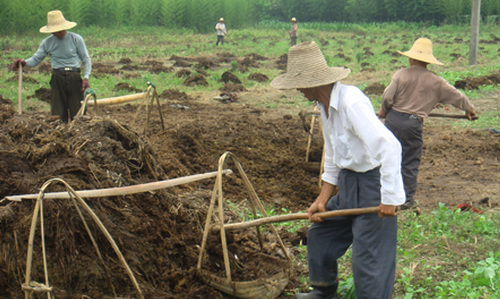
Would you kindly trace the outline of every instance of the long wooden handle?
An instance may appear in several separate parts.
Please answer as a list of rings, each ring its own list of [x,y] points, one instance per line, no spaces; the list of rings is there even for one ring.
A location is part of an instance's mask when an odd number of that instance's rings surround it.
[[[19,65],[18,82],[18,112],[21,116],[22,112],[22,83],[23,77],[22,64],[20,61]]]
[[[228,224],[224,225],[224,228],[227,232],[228,230],[243,229],[255,226],[260,226],[265,224],[283,222],[292,220],[307,219],[309,218],[307,213],[293,213],[295,214],[281,215],[269,217],[265,217],[254,220],[238,223]],[[351,216],[367,214],[376,213],[378,212],[378,207],[371,207],[369,208],[361,208],[353,209],[337,210],[325,212],[317,213],[316,215],[323,219],[325,218],[345,216]],[[211,227],[212,233],[219,232],[222,226],[218,225],[215,225]]]
[[[429,113],[428,116],[431,117],[436,117],[455,118],[466,118],[468,117],[464,114],[460,114],[442,113]],[[318,111],[309,111],[305,113],[307,114],[314,115],[320,115],[320,112]],[[471,118],[473,119],[477,119],[480,117],[476,115],[471,115]]]
[[[466,118],[468,117],[464,114],[459,114],[441,113],[429,113],[428,117],[438,117],[455,118]],[[473,119],[477,119],[480,117],[476,115],[471,115],[471,118]]]
[[[123,195],[132,194],[157,190],[179,185],[193,182],[217,176],[217,172],[208,172],[210,173],[199,174],[162,181],[129,186],[92,190],[81,190],[76,192],[80,197],[87,198],[91,198]],[[67,192],[53,192],[49,193],[44,193],[44,199],[65,199],[70,198],[70,194]],[[37,194],[27,194],[23,195],[18,195],[6,196],[5,199],[12,201],[22,201],[22,199],[37,199],[39,195]],[[232,174],[232,170],[226,169],[221,172],[226,175]]]

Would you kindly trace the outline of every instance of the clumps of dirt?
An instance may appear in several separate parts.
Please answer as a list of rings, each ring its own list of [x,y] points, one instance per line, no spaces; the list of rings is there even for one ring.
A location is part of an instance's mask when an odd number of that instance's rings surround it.
[[[242,66],[244,66],[248,68],[251,67],[258,68],[259,66],[252,58],[248,57],[244,57],[243,59],[238,61],[238,64]]]
[[[31,192],[49,178],[57,176],[74,183],[80,175],[86,177],[83,182],[78,183],[75,187],[79,189],[91,189],[97,186],[106,187],[113,187],[125,184],[132,184],[137,182],[136,178],[143,177],[148,179],[164,177],[163,173],[152,155],[150,146],[142,140],[134,133],[112,120],[99,118],[79,117],[68,126],[62,126],[58,118],[54,118],[43,115],[32,117],[26,113],[10,119],[3,124],[0,135],[5,140],[9,140],[2,145],[17,154],[19,159],[32,167],[31,171],[27,173],[17,173],[17,177],[36,176],[23,184],[24,192]],[[19,189],[1,189],[0,198],[12,194],[19,193]],[[0,183],[9,180],[12,176],[16,176],[16,171],[4,176],[0,176]],[[107,152],[103,149],[114,149]]]
[[[160,61],[152,60],[148,60],[143,63],[144,65],[153,66],[161,66],[164,64]]]
[[[114,66],[101,63],[93,63],[92,68],[93,75],[94,74],[118,74],[119,72],[120,71],[116,68]]]
[[[182,92],[175,89],[166,89],[168,90],[164,90],[159,96],[161,98],[165,98],[171,100],[187,101],[192,100],[185,92]]]
[[[52,70],[51,63],[45,61],[41,63],[37,68],[39,72],[48,74],[52,72]],[[24,69],[23,70],[24,72]]]
[[[185,77],[189,77],[191,75],[191,71],[187,69],[182,69],[178,71],[175,75],[180,78]]]
[[[251,80],[259,82],[266,82],[270,79],[269,78],[267,75],[260,73],[251,73],[248,77],[249,80]]]
[[[204,76],[208,76],[208,74],[205,70],[201,69],[196,69],[196,71],[197,73],[202,75]]]
[[[247,91],[247,89],[241,84],[229,82],[227,83],[225,83],[223,87],[219,89],[221,91],[233,93],[231,92],[238,92]]]
[[[213,67],[217,67],[220,66],[216,64],[210,59],[205,57],[201,57],[197,59],[196,69],[197,68],[202,68],[206,70],[207,69],[212,69]]]
[[[150,69],[149,67],[149,72],[156,74],[159,74],[163,72],[163,73],[167,73],[171,72],[175,70],[173,67],[167,67],[163,65],[151,65]]]
[[[120,70],[129,71],[143,70],[146,68],[137,65],[127,64],[123,65],[120,69]]]
[[[365,94],[378,95],[378,96],[382,95],[386,87],[381,83],[377,82],[366,87],[363,91]]]
[[[121,82],[114,86],[113,91],[125,90],[129,92],[134,92],[134,93],[138,92],[142,92],[142,90],[131,85],[125,82]]]
[[[499,84],[500,82],[500,72],[484,76],[475,78],[468,78],[464,80],[457,80],[454,85],[456,88],[466,90],[472,90],[477,89],[481,86],[488,85],[492,85]]]
[[[276,67],[281,70],[285,70],[286,71],[287,66],[288,54],[283,54],[277,59],[276,63]]]
[[[264,56],[254,53],[250,53],[244,56],[245,57],[246,57],[254,61],[264,61],[268,60],[268,58]]]
[[[225,83],[231,82],[241,84],[241,80],[239,78],[229,71],[227,71],[223,73],[221,77],[221,81]]]
[[[131,64],[133,61],[129,58],[125,58],[127,57],[120,59],[118,63],[121,64]]]
[[[320,38],[319,41],[321,45],[321,46],[325,47],[329,45],[329,42],[323,38]]]
[[[194,87],[192,86],[200,85],[207,86],[208,84],[205,77],[204,76],[200,74],[196,74],[196,75],[186,78],[183,84],[187,86]]]
[[[31,77],[24,74],[22,76],[22,82],[27,83],[38,84],[39,82],[35,79]],[[17,82],[19,78],[18,77],[17,75],[6,80],[6,82]]]
[[[0,95],[0,104],[10,105],[12,104],[12,100],[4,98],[2,97],[4,96]]]
[[[7,99],[4,99],[0,94],[0,125],[2,125],[5,121],[13,116],[16,112],[11,105],[11,100]],[[7,161],[11,161],[13,160],[9,160]]]
[[[173,66],[180,67],[190,67],[194,64],[187,60],[179,57],[177,58],[176,56],[176,59],[171,58],[171,60],[175,60],[175,64],[174,62]],[[172,57],[174,57],[173,55]]]
[[[51,89],[49,88],[44,88],[42,87],[36,90],[35,89],[35,94],[27,97],[29,99],[33,98],[37,98],[42,101],[50,104],[51,102]]]
[[[348,62],[350,62],[352,59],[350,57],[346,56],[342,53],[339,53],[337,54],[333,57],[337,57],[343,59]]]
[[[218,56],[217,61],[223,63],[229,63],[233,61],[237,60],[237,57],[231,53],[225,52],[224,53],[220,53]]]

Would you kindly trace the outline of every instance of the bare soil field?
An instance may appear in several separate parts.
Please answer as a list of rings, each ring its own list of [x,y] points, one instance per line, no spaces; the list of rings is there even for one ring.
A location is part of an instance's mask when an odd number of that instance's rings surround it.
[[[300,109],[267,109],[248,104],[245,99],[265,96],[285,99],[294,93],[275,91],[270,88],[241,89],[228,74],[224,100],[214,100],[212,95],[192,95],[174,90],[159,91],[161,107],[153,107],[146,133],[142,133],[147,120],[144,108],[133,122],[138,106],[134,103],[102,107],[98,112],[90,108],[88,114],[66,125],[46,112],[27,112],[19,116],[8,103],[0,105],[0,199],[10,195],[37,193],[45,181],[55,177],[63,179],[76,190],[98,189],[133,185],[216,171],[220,156],[229,150],[239,160],[257,194],[265,206],[290,213],[305,211],[319,193],[319,175],[304,168],[309,133],[304,128],[305,123],[299,116]],[[233,298],[203,283],[195,271],[206,218],[215,178],[152,192],[86,200],[114,238],[137,279],[146,298]],[[416,196],[423,213],[434,209],[441,203],[450,208],[464,202],[476,205],[486,202],[485,208],[498,208],[500,189],[500,134],[490,130],[461,129],[451,125],[457,120],[429,118],[424,123],[424,149],[419,176],[419,186]],[[50,283],[57,298],[76,298],[137,297],[137,293],[109,243],[85,213],[102,254],[105,267],[101,263],[71,201],[67,200],[44,200],[45,236]],[[0,201],[0,297],[21,298],[26,264],[27,244],[35,200],[25,200],[21,202]],[[263,231],[264,244],[261,249],[255,229],[228,232],[228,245],[233,261],[233,281],[246,281],[269,277],[279,270],[271,265],[265,269],[253,260],[258,251],[284,260],[276,238],[267,230]],[[240,222],[239,213],[249,211],[248,196],[242,179],[232,162],[225,165],[236,173],[222,178],[223,199],[227,201],[224,222]],[[224,278],[224,269],[220,237],[216,234],[209,238],[203,269]],[[290,256],[298,254],[295,245],[306,242],[304,230],[291,234],[283,227],[277,228]],[[500,108],[500,93],[491,91],[475,103],[477,113]],[[34,243],[33,280],[44,282],[39,228]],[[297,259],[290,280],[280,298],[287,298],[286,293],[304,287],[297,278],[307,270]],[[309,160],[318,162],[321,156],[322,136],[316,131],[313,135]],[[196,68],[210,67],[211,60],[193,61],[177,58],[176,63]],[[186,84],[203,84],[203,74],[198,77],[186,77]],[[97,65],[95,74],[115,72],[110,67]],[[62,185],[54,184],[49,191],[63,191]],[[150,61],[148,68],[154,71],[156,64]],[[159,115],[160,109],[164,118],[164,130]],[[237,58],[228,56],[226,63]],[[116,88],[130,88],[127,84]]]

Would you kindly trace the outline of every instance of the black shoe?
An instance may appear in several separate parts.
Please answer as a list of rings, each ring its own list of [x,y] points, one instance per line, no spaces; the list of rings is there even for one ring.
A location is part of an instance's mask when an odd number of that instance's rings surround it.
[[[294,295],[294,299],[338,299],[337,295],[337,291],[338,283],[334,284],[334,285],[326,287],[312,287],[315,289],[309,293],[299,293]]]

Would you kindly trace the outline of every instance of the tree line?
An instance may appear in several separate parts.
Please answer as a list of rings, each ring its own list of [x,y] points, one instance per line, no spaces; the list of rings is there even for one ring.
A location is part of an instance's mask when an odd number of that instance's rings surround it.
[[[158,26],[168,28],[185,28],[202,33],[211,32],[220,16],[225,18],[229,28],[236,29],[250,26],[264,20],[287,21],[294,17],[300,22],[385,22],[402,21],[422,23],[429,23],[436,25],[447,23],[453,24],[469,22],[473,0],[147,0],[40,0],[36,1],[28,0],[0,0],[0,33],[5,34],[20,33],[35,30],[46,24],[46,16],[48,11],[57,9],[62,11],[67,20],[75,21],[81,26],[94,26],[106,28],[120,26]],[[481,15],[484,20],[500,23],[500,0],[481,0]]]

